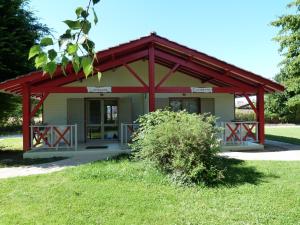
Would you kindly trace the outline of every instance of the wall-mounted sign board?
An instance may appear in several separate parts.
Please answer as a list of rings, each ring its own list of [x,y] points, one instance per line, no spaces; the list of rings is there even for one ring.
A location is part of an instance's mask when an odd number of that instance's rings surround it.
[[[88,94],[89,93],[111,93],[112,91],[112,87],[87,87]]]
[[[191,92],[194,93],[212,93],[213,91],[214,90],[210,87],[203,88],[201,87],[191,87]]]

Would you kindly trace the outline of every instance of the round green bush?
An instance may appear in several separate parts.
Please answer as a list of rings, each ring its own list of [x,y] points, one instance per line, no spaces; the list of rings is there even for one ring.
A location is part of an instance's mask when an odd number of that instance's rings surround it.
[[[190,114],[185,111],[173,112],[166,110],[157,110],[157,111],[141,116],[138,120],[140,127],[134,136],[132,146],[135,158],[143,160],[148,163],[152,164],[167,173],[175,182],[184,184],[197,183],[201,183],[208,184],[216,182],[222,178],[222,171],[217,168],[215,158],[220,149],[220,144],[218,139],[218,135],[220,131],[215,125],[215,117],[206,115]]]

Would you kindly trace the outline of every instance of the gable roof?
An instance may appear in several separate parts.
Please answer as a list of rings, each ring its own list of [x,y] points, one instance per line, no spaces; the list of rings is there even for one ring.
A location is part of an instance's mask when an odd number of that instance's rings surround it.
[[[276,92],[285,90],[283,86],[275,82],[257,74],[253,73],[201,52],[169,40],[152,32],[150,35],[110,48],[97,52],[97,59],[94,66],[102,72],[142,59],[148,59],[148,54],[149,46],[152,45],[155,50],[155,62],[164,66],[171,68],[177,65],[177,70],[199,79],[204,83],[208,82],[221,87],[230,87],[235,85],[252,87],[256,88],[263,87],[266,93]],[[59,66],[52,79],[47,75],[43,75],[42,71],[35,71],[0,83],[0,91],[13,94],[21,94],[22,90],[22,84],[29,83],[34,87],[42,87],[46,85],[63,85],[84,78],[83,73],[75,74],[70,62],[66,69],[68,76],[65,78]]]

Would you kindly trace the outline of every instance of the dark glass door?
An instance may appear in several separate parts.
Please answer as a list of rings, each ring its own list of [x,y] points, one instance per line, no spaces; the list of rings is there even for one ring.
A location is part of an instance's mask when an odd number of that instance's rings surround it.
[[[114,99],[94,99],[92,100],[87,100],[86,109],[87,122],[86,125],[86,134],[87,140],[119,140],[118,133],[118,101]]]

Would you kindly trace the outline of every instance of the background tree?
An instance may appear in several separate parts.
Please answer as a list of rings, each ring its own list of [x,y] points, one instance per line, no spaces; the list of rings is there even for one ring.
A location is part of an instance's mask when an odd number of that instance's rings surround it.
[[[275,78],[276,81],[281,83],[285,85],[286,89],[283,93],[278,94],[274,94],[268,97],[267,102],[267,110],[272,114],[277,114],[280,118],[286,122],[300,122],[300,0],[296,0],[287,5],[289,9],[294,10],[294,12],[290,14],[281,16],[270,24],[280,29],[277,36],[273,39],[278,42],[280,46],[279,51],[283,57],[283,61],[280,63],[281,67],[280,72]]]
[[[28,61],[28,52],[31,46],[35,44],[37,40],[41,39],[43,35],[49,34],[49,29],[45,25],[40,23],[34,15],[29,9],[28,4],[28,0],[0,0],[0,82],[9,79],[11,79],[19,75],[27,73],[34,70],[34,64],[32,60]],[[10,116],[20,111],[20,98],[0,93],[0,122],[6,120],[8,116]]]

